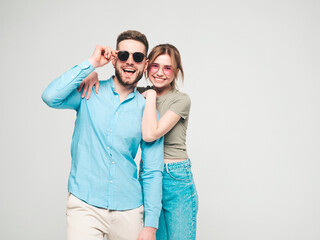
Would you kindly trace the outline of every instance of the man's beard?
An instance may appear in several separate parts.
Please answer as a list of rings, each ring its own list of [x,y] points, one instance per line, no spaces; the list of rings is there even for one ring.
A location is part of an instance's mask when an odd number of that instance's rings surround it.
[[[119,72],[118,68],[115,68],[115,74],[118,80],[121,85],[126,87],[131,86],[135,86],[138,81],[142,78],[143,74],[143,72],[138,72],[138,74],[135,80],[131,83],[132,82],[128,83],[124,82],[121,76],[120,71],[122,71],[121,69]]]

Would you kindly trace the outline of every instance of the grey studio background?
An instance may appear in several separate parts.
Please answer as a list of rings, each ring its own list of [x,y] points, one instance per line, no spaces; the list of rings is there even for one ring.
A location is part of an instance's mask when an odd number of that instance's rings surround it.
[[[66,1],[14,0],[0,2],[1,93],[0,206],[0,239],[50,240],[65,239],[65,208],[67,193],[67,181],[70,168],[70,146],[76,112],[69,110],[55,110],[48,107],[41,101],[41,93],[52,80],[70,68],[91,56],[96,44],[115,45],[117,34],[128,29],[136,29],[147,34],[151,48],[159,43],[172,43],[180,50],[185,70],[185,84],[180,88],[189,94],[192,100],[191,118],[188,133],[188,150],[200,199],[198,219],[198,240],[320,240],[320,234],[320,72],[320,2],[316,0],[240,1],[97,1]],[[101,79],[105,79],[113,73],[113,68],[109,66],[98,70]]]

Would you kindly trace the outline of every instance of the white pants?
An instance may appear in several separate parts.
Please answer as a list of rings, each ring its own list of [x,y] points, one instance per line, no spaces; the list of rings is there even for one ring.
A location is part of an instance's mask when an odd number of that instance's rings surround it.
[[[105,235],[108,240],[136,240],[140,232],[143,228],[143,205],[136,209],[121,211],[111,210],[95,207],[88,204],[77,198],[71,194],[69,194],[66,213],[67,217],[67,240],[103,240]]]

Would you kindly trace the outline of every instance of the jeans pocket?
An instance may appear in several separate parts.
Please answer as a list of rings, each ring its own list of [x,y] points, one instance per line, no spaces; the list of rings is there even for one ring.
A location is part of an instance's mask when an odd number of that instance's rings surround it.
[[[170,176],[172,178],[179,181],[190,181],[192,177],[191,173],[190,168],[182,167],[179,168],[167,169],[167,172]]]

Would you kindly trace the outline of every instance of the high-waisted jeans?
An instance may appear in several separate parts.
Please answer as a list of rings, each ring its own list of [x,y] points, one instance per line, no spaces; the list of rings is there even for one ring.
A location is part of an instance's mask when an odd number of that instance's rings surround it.
[[[191,170],[190,159],[184,161],[173,163],[168,163],[164,165],[163,182],[163,190],[162,209],[159,222],[159,227],[157,231],[157,240],[192,240],[196,239],[196,220],[198,208],[198,197]]]

